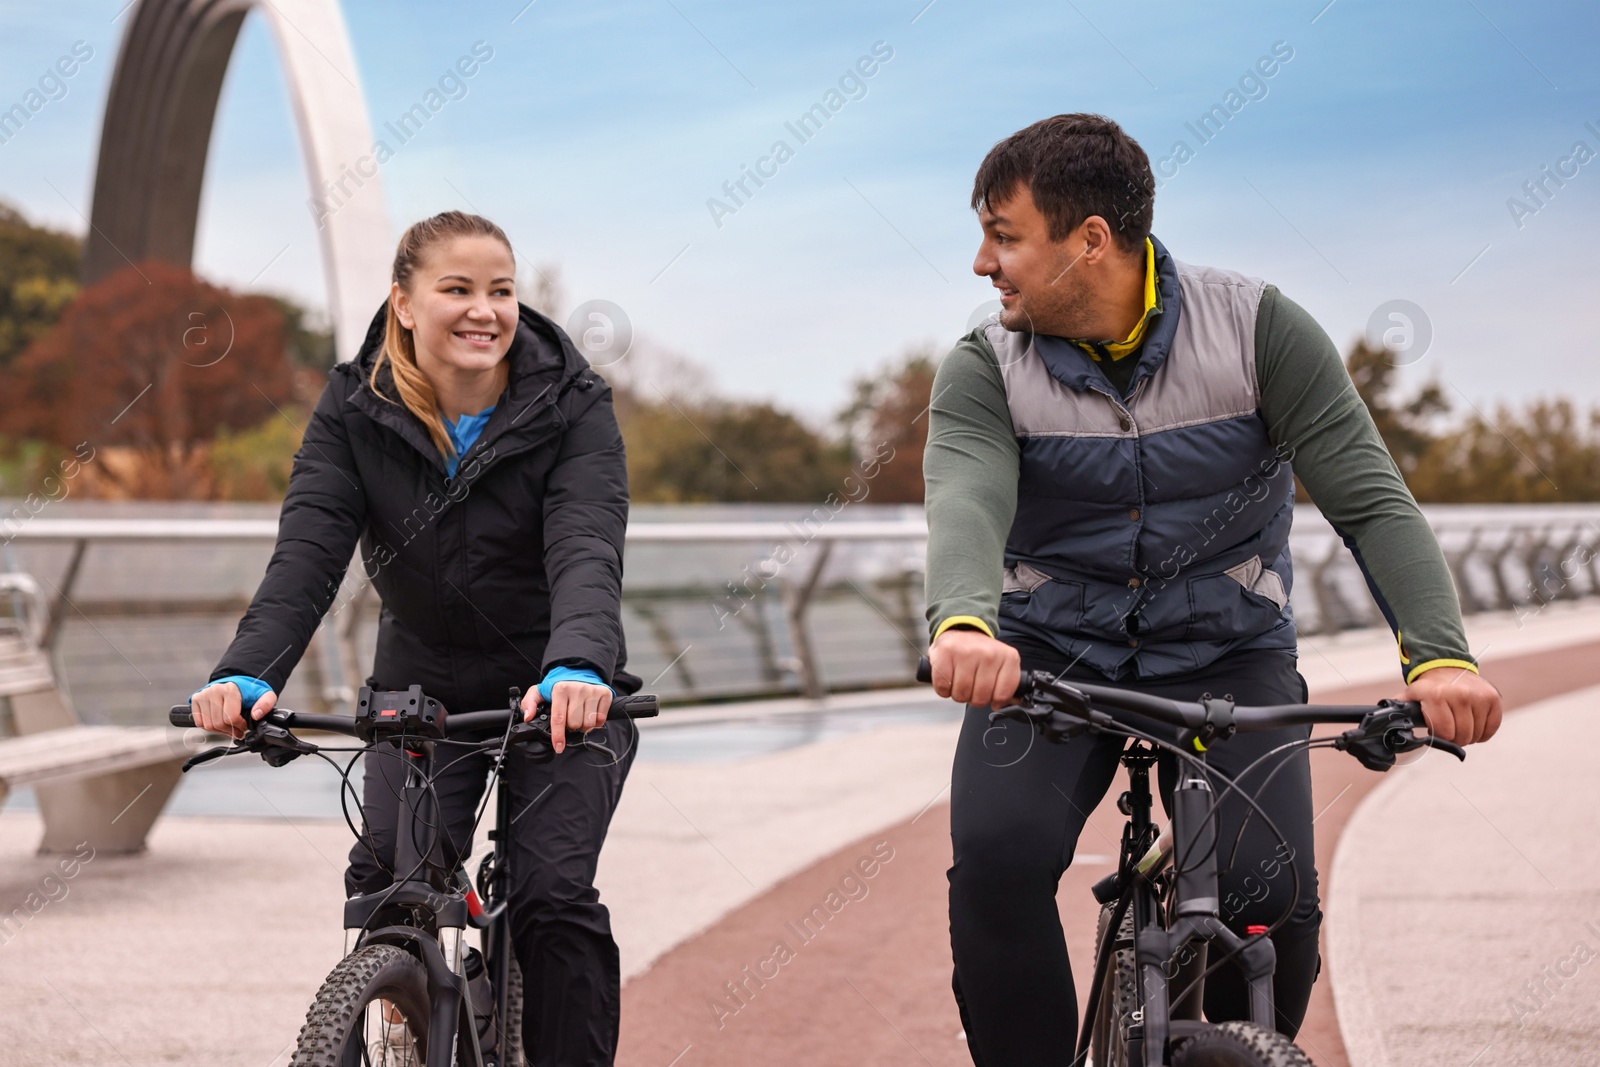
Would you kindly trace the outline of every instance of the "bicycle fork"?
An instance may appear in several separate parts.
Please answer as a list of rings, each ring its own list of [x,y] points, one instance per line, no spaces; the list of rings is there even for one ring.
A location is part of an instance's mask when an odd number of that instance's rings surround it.
[[[1145,1064],[1157,1067],[1165,1063],[1165,1050],[1172,1030],[1168,969],[1181,951],[1193,943],[1201,953],[1210,941],[1217,941],[1235,958],[1249,986],[1251,1022],[1275,1030],[1272,980],[1275,967],[1275,949],[1270,939],[1262,935],[1240,936],[1221,922],[1218,871],[1218,836],[1214,793],[1205,776],[1187,771],[1173,794],[1172,815],[1175,901],[1166,929],[1152,923],[1139,930],[1134,951],[1141,976]],[[1203,995],[1203,986],[1184,1001],[1198,1005]]]

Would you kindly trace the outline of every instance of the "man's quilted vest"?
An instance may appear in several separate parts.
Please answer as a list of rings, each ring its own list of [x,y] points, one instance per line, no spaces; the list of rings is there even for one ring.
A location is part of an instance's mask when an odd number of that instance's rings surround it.
[[[1265,283],[1232,272],[1177,263],[1155,242],[1162,310],[1147,330],[1126,399],[1118,395],[1089,355],[1064,339],[1006,331],[995,318],[980,328],[996,352],[1021,453],[1017,514],[1008,539],[1000,634],[1052,647],[1062,656],[1094,667],[1111,678],[1170,676],[1203,667],[1229,651],[1245,648],[1295,649],[1295,631],[1288,599],[1292,577],[1288,542],[1295,487],[1287,458],[1275,451],[1260,413],[1255,352],[1256,314]]]

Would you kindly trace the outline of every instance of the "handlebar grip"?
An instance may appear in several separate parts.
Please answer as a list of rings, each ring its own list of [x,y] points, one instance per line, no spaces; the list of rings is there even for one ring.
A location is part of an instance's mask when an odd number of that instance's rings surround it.
[[[658,716],[660,711],[658,697],[653,694],[636,694],[634,695],[618,695],[613,697],[609,714],[618,714],[631,719],[654,717]]]
[[[194,726],[191,707],[188,703],[181,705],[173,705],[169,712],[169,721],[172,726],[180,728],[190,728]]]
[[[919,659],[916,670],[916,681],[925,684],[930,684],[932,681],[932,670],[931,661],[927,655],[919,657]]]

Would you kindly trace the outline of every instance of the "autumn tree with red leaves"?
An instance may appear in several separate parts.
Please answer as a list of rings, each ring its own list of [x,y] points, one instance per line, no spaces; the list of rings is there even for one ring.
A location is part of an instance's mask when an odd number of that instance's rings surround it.
[[[295,372],[285,354],[284,321],[278,306],[268,297],[237,294],[206,282],[182,268],[156,261],[129,267],[80,293],[50,332],[32,343],[0,376],[0,431],[9,437],[38,439],[70,452],[86,444],[98,458],[88,468],[87,495],[150,499],[208,499],[216,494],[207,448],[216,437],[255,428],[295,405]]]
[[[876,471],[870,482],[869,499],[875,503],[923,503],[925,491],[921,467],[928,433],[928,411],[937,362],[930,347],[909,350],[899,361],[875,377],[857,380],[852,402],[840,416],[862,469]]]

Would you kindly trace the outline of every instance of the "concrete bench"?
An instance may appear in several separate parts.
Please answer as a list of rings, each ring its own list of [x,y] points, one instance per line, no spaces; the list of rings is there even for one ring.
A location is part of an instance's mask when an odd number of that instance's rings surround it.
[[[184,733],[166,726],[132,727],[82,724],[57,687],[48,656],[38,647],[46,612],[36,584],[25,574],[0,574],[0,594],[21,602],[15,618],[0,618],[0,696],[9,700],[16,737],[0,739],[0,802],[14,787],[33,786],[45,827],[40,852],[70,852],[85,842],[98,853],[127,853],[143,851],[147,834],[165,806],[179,778],[182,760],[187,757]]]
[[[103,725],[76,725],[0,740],[0,802],[14,787],[33,786],[46,824],[40,852],[70,852],[86,842],[99,854],[137,852],[144,848],[146,836],[179,778],[181,760],[189,754],[183,749],[183,734],[168,727],[123,727]]]

